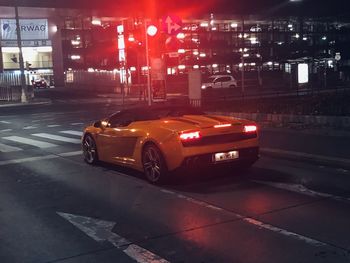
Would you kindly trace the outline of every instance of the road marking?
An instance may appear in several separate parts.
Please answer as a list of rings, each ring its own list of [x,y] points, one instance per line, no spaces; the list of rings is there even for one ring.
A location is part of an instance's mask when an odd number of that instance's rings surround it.
[[[77,125],[81,125],[85,124],[80,122],[78,123],[71,123],[70,125],[76,126]]]
[[[7,124],[11,124],[11,122],[5,121],[0,121],[0,123]]]
[[[16,164],[28,162],[38,161],[50,159],[54,159],[64,157],[69,157],[79,155],[83,154],[82,153],[81,151],[75,151],[73,152],[68,152],[55,155],[53,154],[48,155],[44,156],[31,157],[25,158],[8,160],[4,161],[0,161],[0,166],[8,165],[12,164]]]
[[[204,207],[215,210],[219,211],[223,211],[223,209],[222,208],[211,205],[202,201],[197,200],[193,198],[185,196],[186,195],[179,194],[172,191],[167,190],[163,189],[161,191],[165,193],[171,194],[175,194],[178,198],[184,199],[192,203],[197,204]]]
[[[72,151],[74,152],[69,152],[58,154],[60,157],[69,157],[73,156],[82,155],[82,151]]]
[[[58,145],[46,142],[35,140],[27,138],[16,136],[10,136],[8,137],[3,137],[3,139],[4,139],[20,143],[25,144],[26,144],[37,147],[42,148],[48,148],[57,146]]]
[[[23,149],[16,147],[11,146],[0,143],[0,152],[12,152],[19,151],[23,150]]]
[[[328,198],[333,199],[339,201],[344,201],[349,202],[350,198],[342,197],[326,193],[323,193],[311,190],[300,184],[291,184],[276,182],[263,181],[257,180],[253,180],[253,182],[257,182],[256,183],[265,185],[280,189],[298,193],[314,197]]]
[[[43,138],[59,141],[71,143],[78,144],[82,143],[81,142],[79,139],[75,139],[58,135],[56,135],[45,133],[39,133],[35,134],[31,134],[31,135]]]
[[[116,223],[108,221],[102,220],[76,215],[61,212],[57,212],[57,214],[72,224],[87,235],[96,241],[99,242],[109,241],[114,246],[122,250],[122,251],[137,262],[142,263],[168,263],[170,262],[149,251],[137,245],[133,244],[129,241],[123,237],[117,234],[112,231]],[[126,247],[125,249],[122,247]]]
[[[80,136],[80,138],[83,134],[83,132],[79,131],[69,130],[65,130],[67,131],[60,131],[60,133],[68,134],[73,135]]]
[[[38,128],[38,126],[27,126],[23,128],[25,130],[34,129]]]
[[[253,218],[238,214],[229,210],[226,210],[220,207],[218,207],[214,205],[209,204],[203,201],[194,199],[195,198],[190,197],[171,191],[163,189],[161,189],[161,192],[169,194],[174,195],[179,198],[198,205],[208,208],[221,211],[220,210],[231,213],[231,214],[247,223],[251,224],[270,231],[302,241],[314,246],[327,246],[327,244],[311,238],[292,232],[272,225],[257,220]]]
[[[9,132],[14,130],[11,129],[2,129],[4,130],[0,130],[0,132]]]
[[[47,125],[48,128],[57,127],[58,127],[62,125],[54,124],[52,125]]]
[[[327,244],[319,241],[293,232],[268,224],[262,222],[252,218],[247,217],[242,220],[248,223],[273,232],[281,234],[285,236],[291,237],[295,239],[297,239],[314,246],[327,246]]]
[[[283,154],[287,156],[303,158],[311,160],[316,159],[326,162],[334,162],[350,164],[350,159],[345,158],[333,157],[326,156],[322,155],[318,155],[300,152],[292,151],[288,151],[279,149],[269,148],[261,148],[260,150],[262,154],[266,153],[267,154],[276,154],[283,155]]]

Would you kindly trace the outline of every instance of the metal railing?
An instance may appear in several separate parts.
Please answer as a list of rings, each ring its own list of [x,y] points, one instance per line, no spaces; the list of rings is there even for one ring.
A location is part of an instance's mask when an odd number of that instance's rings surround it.
[[[102,91],[119,92],[121,88],[120,77],[120,73],[111,71],[94,72],[84,71],[67,71],[65,75],[65,85],[72,88],[81,89],[92,91]]]
[[[21,100],[21,88],[20,86],[16,86],[14,87],[0,87],[0,101],[17,101]]]
[[[30,64],[28,64],[29,68],[34,69],[48,68],[52,68],[53,66],[53,62],[51,61],[26,61]],[[13,62],[3,62],[3,68],[6,69],[20,69],[19,63]],[[24,64],[25,68],[26,68],[26,63],[25,66]]]
[[[0,73],[0,101],[17,101],[21,100],[22,89],[21,88],[21,75],[17,73]],[[29,76],[30,75],[26,74],[26,82],[27,86],[31,85]]]

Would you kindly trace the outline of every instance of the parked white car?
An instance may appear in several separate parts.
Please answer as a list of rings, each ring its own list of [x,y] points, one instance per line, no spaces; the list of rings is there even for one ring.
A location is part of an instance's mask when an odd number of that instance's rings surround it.
[[[202,84],[201,88],[204,90],[205,89],[226,88],[233,88],[237,87],[237,81],[230,75],[215,75],[210,77],[203,83]]]

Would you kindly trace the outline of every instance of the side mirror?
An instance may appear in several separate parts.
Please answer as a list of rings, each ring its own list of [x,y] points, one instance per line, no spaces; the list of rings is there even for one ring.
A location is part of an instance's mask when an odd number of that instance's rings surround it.
[[[93,126],[97,128],[102,128],[102,123],[99,119],[99,121],[94,122]]]

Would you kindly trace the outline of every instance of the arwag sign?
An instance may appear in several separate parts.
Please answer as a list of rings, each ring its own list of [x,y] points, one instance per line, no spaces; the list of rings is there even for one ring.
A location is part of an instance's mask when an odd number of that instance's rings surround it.
[[[20,24],[21,40],[44,40],[48,39],[48,23],[47,19],[20,19],[19,24]],[[2,40],[17,40],[17,35],[16,30],[17,28],[15,19],[1,19],[1,36]]]

